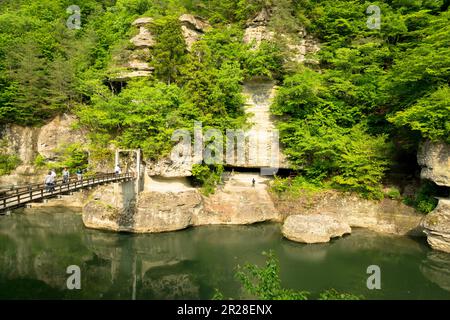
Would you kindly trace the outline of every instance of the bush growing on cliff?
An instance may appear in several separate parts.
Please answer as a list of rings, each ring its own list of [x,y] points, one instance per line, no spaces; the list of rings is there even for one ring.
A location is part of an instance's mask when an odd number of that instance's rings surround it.
[[[428,181],[425,181],[413,197],[407,197],[402,201],[406,204],[415,207],[419,211],[426,214],[434,210],[438,203],[438,201],[435,197],[436,194],[438,194],[438,190],[437,186],[433,183]]]
[[[194,164],[192,168],[192,175],[194,180],[194,184],[201,186],[201,190],[204,195],[209,195],[214,193],[216,186],[221,182],[224,169],[222,165],[211,166],[204,164]]]
[[[20,165],[21,161],[16,155],[0,154],[0,176],[8,174],[12,171],[19,165]]]

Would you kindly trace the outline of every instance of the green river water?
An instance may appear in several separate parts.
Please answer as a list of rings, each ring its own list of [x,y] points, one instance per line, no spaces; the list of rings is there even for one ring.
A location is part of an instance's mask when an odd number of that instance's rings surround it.
[[[82,223],[80,214],[66,209],[26,209],[25,213],[18,211],[9,216],[0,216],[0,298],[5,299],[134,299],[210,299],[217,287],[226,297],[239,298],[249,298],[234,277],[236,265],[247,262],[264,264],[263,251],[273,250],[280,260],[281,278],[285,287],[310,291],[313,298],[321,291],[331,288],[346,292],[363,295],[367,299],[450,299],[450,255],[429,249],[424,238],[412,238],[379,234],[363,229],[354,229],[352,234],[327,244],[305,245],[291,242],[282,238],[279,224],[267,223],[248,226],[211,226],[191,228],[183,231],[158,234],[125,234],[86,229]],[[70,265],[78,265],[81,270],[81,290],[68,290],[66,286],[66,268]],[[367,275],[366,270],[369,265],[378,265],[381,269],[381,290],[369,290],[366,286]]]

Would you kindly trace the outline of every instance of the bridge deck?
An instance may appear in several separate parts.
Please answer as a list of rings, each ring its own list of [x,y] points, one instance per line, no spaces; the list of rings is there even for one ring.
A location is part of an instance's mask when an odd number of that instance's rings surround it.
[[[108,174],[101,174],[91,177],[79,180],[75,177],[70,179],[66,184],[61,180],[57,180],[54,187],[54,190],[49,191],[47,186],[44,183],[40,184],[29,184],[31,185],[12,188],[1,191],[0,198],[0,213],[23,206],[30,202],[54,197],[58,195],[67,193],[94,186],[106,183],[128,181],[134,179],[134,174],[130,173],[118,174],[110,173]]]

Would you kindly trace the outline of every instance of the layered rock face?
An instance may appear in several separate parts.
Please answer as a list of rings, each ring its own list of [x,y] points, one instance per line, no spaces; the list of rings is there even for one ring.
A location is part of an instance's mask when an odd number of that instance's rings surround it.
[[[427,236],[427,240],[431,247],[434,249],[450,253],[450,199],[440,199],[438,204],[436,208],[430,213],[426,216],[422,223],[422,224],[425,229],[424,231]]]
[[[143,192],[139,195],[139,199],[134,217],[133,232],[158,232],[180,230],[192,225],[192,217],[202,210],[202,199],[199,193],[194,189],[189,191],[175,192]]]
[[[92,196],[83,209],[83,221],[87,227],[119,231],[142,232],[159,232],[179,230],[192,226],[216,224],[248,224],[265,221],[279,221],[279,216],[267,191],[266,179],[260,177],[256,174],[236,174],[212,195],[207,197],[201,195],[198,189],[190,187],[182,178],[153,178],[144,191],[140,193],[136,202],[127,192],[129,185],[122,190],[120,185],[100,187]],[[255,186],[251,185],[254,177],[256,181]]]
[[[306,57],[309,54],[313,54],[319,51],[320,49],[319,43],[313,37],[309,36],[304,28],[300,29],[296,34],[275,34],[275,32],[271,31],[269,26],[271,17],[270,13],[267,9],[263,9],[252,19],[247,22],[243,40],[246,43],[252,45],[252,50],[258,49],[263,41],[272,42],[277,36],[284,43],[285,43],[290,52],[289,60],[295,62],[308,62],[317,63],[317,61],[311,60],[307,60]]]
[[[351,227],[346,223],[338,220],[330,216],[324,215],[292,215],[287,218],[284,223],[282,228],[282,232],[285,237],[296,242],[309,243],[320,243],[329,242],[331,238],[340,237],[346,234],[351,234]]]
[[[200,18],[189,14],[183,14],[178,18],[181,24],[181,28],[183,36],[184,36],[187,48],[190,52],[194,43],[201,39],[203,35],[211,26],[207,22]]]
[[[153,19],[149,17],[143,17],[134,21],[132,25],[138,29],[139,33],[130,40],[134,47],[134,49],[130,51],[126,51],[124,55],[121,59],[126,61],[117,64],[122,64],[122,67],[126,69],[126,71],[122,71],[113,76],[114,80],[119,81],[125,81],[137,77],[147,77],[151,75],[154,68],[149,65],[151,57],[150,49],[154,47],[155,43],[154,37],[150,30],[150,26],[153,21]]]
[[[194,217],[194,225],[223,224],[251,224],[256,222],[269,221],[280,221],[279,215],[267,190],[267,178],[262,177],[257,174],[245,173],[237,173],[232,175],[222,188],[220,188],[213,194],[208,197],[204,197],[204,210]],[[251,185],[254,178],[255,180],[255,186]]]
[[[83,208],[83,216],[82,214],[83,223],[88,227],[98,229],[104,229],[116,231],[133,231],[135,218],[134,212],[135,210],[136,196],[134,186],[134,181],[112,184],[98,187],[92,194]]]
[[[260,12],[251,20],[247,22],[243,40],[248,44],[253,44],[253,49],[257,49],[260,45],[263,40],[269,41],[273,40],[274,34],[273,32],[269,31],[268,27],[268,23],[270,19],[270,13],[265,9]]]
[[[76,120],[72,115],[62,115],[56,117],[51,121],[40,128],[26,127],[11,125],[6,126],[2,133],[2,139],[6,141],[5,153],[17,155],[21,161],[21,165],[13,172],[9,175],[0,177],[0,184],[18,184],[34,182],[38,182],[43,178],[38,174],[42,173],[33,166],[35,160],[38,154],[39,154],[49,161],[54,161],[58,159],[58,152],[69,145],[75,143],[82,145],[86,144],[86,138],[83,132],[72,128]]]
[[[264,81],[254,80],[245,83],[243,89],[244,96],[246,97],[245,112],[250,115],[249,122],[253,125],[249,130],[245,132],[244,156],[241,161],[237,152],[233,162],[227,160],[227,163],[237,167],[248,167],[261,168],[265,167],[280,168],[288,168],[289,165],[285,157],[280,151],[279,138],[278,132],[275,128],[274,122],[271,115],[270,108],[276,93],[276,88],[274,83],[270,81]]]
[[[427,141],[420,145],[418,153],[418,163],[422,166],[421,174],[421,178],[430,180],[441,186],[450,187],[450,145],[443,143],[435,143]],[[431,247],[434,249],[450,253],[450,199],[446,199],[440,198],[437,208],[426,216],[422,224],[425,229],[424,231],[427,236],[427,240]]]
[[[115,65],[124,70],[117,73],[112,76],[113,80],[118,81],[127,81],[133,78],[140,77],[147,77],[151,75],[154,69],[150,64],[152,58],[151,49],[156,45],[155,37],[152,33],[150,28],[154,20],[150,17],[140,17],[131,24],[139,30],[138,34],[130,40],[134,48],[130,50],[125,50],[115,57]],[[183,14],[179,19],[181,26],[182,33],[184,37],[188,50],[191,50],[193,44],[201,38],[204,33],[210,28],[210,25],[201,18],[188,14]]]
[[[358,196],[330,190],[297,199],[276,199],[275,204],[281,215],[285,217],[298,214],[309,215],[325,214],[332,217],[353,227],[363,227],[378,232],[404,235],[423,236],[423,229],[420,225],[423,215],[417,212],[412,208],[403,204],[399,201],[388,199],[378,201],[362,199]]]
[[[430,141],[425,141],[419,148],[417,159],[419,164],[422,168],[421,173],[421,178],[430,180],[436,183],[437,185],[450,187],[450,145],[443,143],[434,143]]]

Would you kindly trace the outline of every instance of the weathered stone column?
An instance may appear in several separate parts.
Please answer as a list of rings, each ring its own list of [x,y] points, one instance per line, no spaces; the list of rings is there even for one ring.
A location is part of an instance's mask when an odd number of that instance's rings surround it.
[[[420,146],[418,154],[418,162],[422,167],[421,178],[430,180],[434,182],[439,186],[450,187],[450,145],[443,143],[435,143],[427,141]],[[430,246],[434,249],[450,253],[450,198],[440,198],[436,208],[423,219],[422,225],[427,236],[427,240]]]

